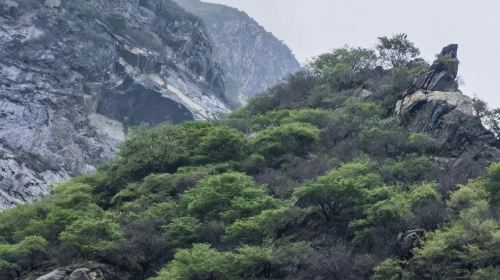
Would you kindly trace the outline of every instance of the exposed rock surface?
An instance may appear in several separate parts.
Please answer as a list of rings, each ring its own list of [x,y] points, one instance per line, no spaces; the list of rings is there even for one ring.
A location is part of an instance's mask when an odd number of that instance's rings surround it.
[[[427,133],[439,141],[441,145],[439,161],[443,170],[440,180],[441,184],[446,190],[455,188],[457,183],[465,183],[468,179],[480,175],[492,161],[500,161],[499,142],[495,135],[483,126],[479,117],[474,114],[472,99],[459,91],[456,79],[458,70],[457,45],[450,45],[445,47],[434,63],[430,66],[429,70],[416,78],[397,104],[396,112],[401,116],[404,125],[414,132]]]
[[[245,103],[247,99],[265,91],[269,87],[278,83],[289,74],[297,71],[300,66],[289,48],[245,13],[236,9],[217,4],[207,3],[196,0],[175,0],[187,10],[200,17],[205,24],[210,37],[225,73],[226,93],[226,99],[234,105]]]
[[[421,229],[406,229],[398,235],[398,248],[400,256],[403,259],[409,259],[411,256],[411,252],[414,247],[416,247],[417,243],[421,237],[422,238],[425,234],[425,230]]]
[[[445,47],[437,57],[437,58],[426,72],[416,77],[406,93],[407,94],[411,94],[418,90],[453,92],[459,92],[458,88],[458,84],[456,80],[458,72],[459,61],[457,57],[458,49],[458,44],[452,44]],[[420,62],[414,59],[413,64],[419,63]]]
[[[42,275],[27,275],[22,279],[29,280],[112,280],[119,279],[124,280],[131,279],[130,275],[116,270],[115,268],[103,264],[93,263],[85,263],[87,264],[76,265],[65,267],[59,268]]]
[[[183,10],[170,0],[79,1],[61,0],[0,0],[0,210],[21,202],[29,202],[46,192],[48,185],[82,173],[95,170],[95,166],[113,158],[117,147],[129,126],[144,123],[154,124],[164,121],[176,123],[193,119],[213,119],[220,112],[229,111],[222,99],[225,91],[223,72],[218,63],[202,24],[199,19]]]

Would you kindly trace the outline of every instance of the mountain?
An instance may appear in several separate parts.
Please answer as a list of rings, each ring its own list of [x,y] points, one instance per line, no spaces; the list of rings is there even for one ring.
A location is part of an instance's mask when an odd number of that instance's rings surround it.
[[[245,13],[236,9],[222,5],[203,2],[199,0],[176,0],[178,4],[190,12],[198,16],[204,23],[224,73],[226,88],[226,98],[233,107],[244,104],[252,97],[283,81],[286,76],[299,70],[300,65],[289,48]]]
[[[96,172],[77,177],[54,187],[47,197],[0,213],[0,279],[105,279],[368,279],[497,279],[500,272],[498,254],[500,223],[500,151],[496,134],[482,125],[481,117],[486,109],[460,91],[456,80],[459,62],[457,44],[446,46],[431,65],[401,50],[401,46],[415,47],[403,33],[386,40],[395,42],[396,52],[390,44],[378,50],[345,47],[319,56],[305,68],[237,110],[214,122],[190,121],[177,125],[166,123],[153,127],[139,127],[131,130],[114,160],[98,168]]]
[[[97,166],[113,159],[129,128],[143,123],[154,125],[167,121],[175,124],[194,119],[212,120],[222,113],[226,113],[237,104],[229,99],[241,94],[247,97],[262,91],[299,66],[288,49],[248,17],[217,4],[206,23],[193,14],[187,12],[171,0],[128,0],[122,1],[0,0],[0,209],[8,208],[18,203],[29,202],[47,192],[49,185],[80,174],[94,171]],[[217,27],[228,24],[225,11],[230,11],[236,19],[234,28],[247,28],[241,32],[251,31],[258,39],[252,46],[243,47],[247,42],[242,41],[238,33],[231,32],[220,38],[221,32],[228,32]],[[283,58],[287,58],[282,66],[271,66]],[[255,53],[266,54],[257,61]],[[239,84],[237,93],[229,89]],[[231,53],[233,58],[219,61]]]

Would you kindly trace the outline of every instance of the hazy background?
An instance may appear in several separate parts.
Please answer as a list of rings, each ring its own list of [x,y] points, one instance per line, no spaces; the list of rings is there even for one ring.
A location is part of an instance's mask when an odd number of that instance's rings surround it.
[[[431,62],[444,46],[453,43],[459,43],[459,58],[461,62],[459,74],[465,82],[462,91],[469,95],[475,94],[495,107],[500,107],[500,0],[420,0],[416,1],[404,0],[231,0],[204,0],[208,2],[221,3],[245,11],[269,31],[282,40],[292,49],[299,61],[303,63],[312,57],[347,44],[351,46],[374,47],[378,36],[403,32],[409,34],[409,39],[415,42],[422,52],[422,57]]]

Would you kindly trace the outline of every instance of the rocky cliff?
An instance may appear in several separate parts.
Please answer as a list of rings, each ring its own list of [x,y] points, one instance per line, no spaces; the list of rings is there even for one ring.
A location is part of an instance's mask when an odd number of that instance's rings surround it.
[[[204,22],[218,58],[225,73],[226,99],[233,107],[245,103],[247,99],[265,91],[269,87],[278,83],[289,74],[296,72],[300,66],[289,48],[245,13],[236,9],[216,4],[202,2],[198,0],[175,0],[183,7],[197,16]]]
[[[21,202],[28,202],[46,192],[48,185],[78,174],[94,170],[95,166],[111,159],[129,126],[145,123],[154,124],[165,121],[176,123],[193,119],[212,119],[220,112],[228,111],[224,101],[224,77],[202,23],[198,18],[186,12],[171,0],[135,0],[113,1],[103,0],[81,1],[57,0],[0,0],[0,210]]]
[[[459,91],[456,79],[458,71],[459,61],[457,57],[458,45],[453,44],[444,48],[433,63],[427,70],[415,78],[398,103],[396,110],[397,114],[401,116],[404,125],[413,131],[427,133],[439,141],[440,145],[439,158],[437,158],[443,171],[439,179],[442,187],[455,189],[457,183],[464,183],[469,179],[480,175],[491,162],[500,161],[500,143],[493,133],[484,127],[479,116],[475,115],[471,98]]]

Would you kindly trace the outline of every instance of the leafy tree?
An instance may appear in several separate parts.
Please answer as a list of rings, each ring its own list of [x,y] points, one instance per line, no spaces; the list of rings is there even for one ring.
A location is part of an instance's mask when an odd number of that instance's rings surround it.
[[[491,202],[495,204],[499,204],[500,202],[500,163],[493,163],[487,170],[485,189],[489,194]]]
[[[226,228],[226,238],[230,240],[248,242],[252,243],[261,241],[265,237],[273,237],[279,229],[285,227],[290,222],[297,217],[298,213],[297,209],[284,206],[276,209],[268,209],[263,211],[257,215],[247,218],[239,219],[237,220]]]
[[[285,160],[283,156],[287,154],[291,154],[299,156],[304,156],[309,149],[315,142],[319,140],[319,129],[309,124],[301,123],[289,123],[273,128],[269,128],[258,132],[252,142],[253,150],[265,157],[267,162],[272,166],[277,166],[284,162]]]
[[[157,127],[150,129],[143,126],[132,130],[128,138],[122,145],[119,154],[119,161],[120,163],[117,175],[134,179],[139,179],[151,173],[172,172],[181,164],[188,159],[188,152],[182,144],[180,128],[174,126],[169,124],[164,124]]]
[[[200,238],[201,225],[198,219],[191,217],[179,217],[181,218],[176,218],[170,223],[164,227],[164,236],[168,244],[174,247],[179,247],[188,246],[196,241]]]
[[[206,135],[202,137],[198,153],[204,162],[220,162],[232,160],[239,160],[243,155],[246,142],[243,134],[234,129],[229,128],[219,127],[212,130]]]
[[[273,205],[273,201],[271,197],[265,194],[265,190],[255,185],[251,178],[240,173],[226,173],[224,174],[211,176],[206,179],[199,182],[196,187],[188,190],[181,197],[181,201],[188,213],[200,219],[219,219],[229,222],[241,217],[245,217],[253,215],[264,209],[268,208]]]
[[[211,247],[209,244],[194,244],[191,249],[181,249],[176,252],[174,260],[165,267],[154,280],[186,279],[223,279],[230,265],[230,260],[226,254],[219,252]]]
[[[425,180],[432,181],[435,177],[437,167],[430,157],[426,156],[409,155],[407,156],[388,160],[382,167],[380,171],[385,182],[389,184],[400,183],[410,184]]]
[[[372,155],[385,157],[386,156],[393,156],[401,154],[407,146],[407,140],[408,136],[406,131],[398,124],[399,120],[395,118],[389,118],[381,120],[376,119],[365,124],[360,134],[361,144],[364,150],[368,153]]]
[[[488,206],[486,202],[482,201],[477,203],[472,207],[462,211],[459,219],[450,223],[450,224],[427,235],[422,247],[415,249],[415,256],[411,265],[410,269],[417,277],[425,275],[431,277],[441,277],[447,279],[473,279],[477,271],[485,272],[495,268],[495,260],[498,255],[498,245],[500,241],[498,236],[500,232],[500,225],[498,221],[491,218],[488,213]]]
[[[408,142],[411,147],[416,151],[422,154],[431,154],[438,149],[439,145],[439,142],[435,139],[426,134],[418,133],[411,133],[408,137]]]
[[[335,89],[343,89],[351,87],[361,83],[364,77],[361,74],[366,71],[373,69],[376,65],[377,57],[374,51],[369,49],[344,47],[345,48],[336,49],[329,53],[321,55],[312,62],[310,66],[321,78],[325,80]]]
[[[404,66],[410,59],[414,58],[420,54],[420,50],[416,47],[414,43],[409,40],[407,34],[402,33],[398,33],[389,38],[388,36],[379,37],[378,40],[379,41],[376,48],[379,53],[379,55],[383,62],[389,64],[393,67]]]
[[[299,205],[306,206],[313,206],[318,207],[320,211],[327,220],[337,219],[342,221],[343,224],[347,224],[350,219],[355,216],[363,202],[366,191],[381,184],[381,179],[379,175],[373,172],[373,166],[371,162],[365,160],[357,162],[345,164],[340,167],[317,179],[316,182],[307,184],[295,190],[295,195],[298,199]]]
[[[92,218],[81,218],[72,223],[61,232],[59,238],[61,245],[67,248],[75,248],[84,255],[90,255],[90,256],[109,251],[118,247],[123,240],[123,233],[121,230],[119,225],[107,218],[94,219]]]
[[[441,205],[441,197],[436,189],[436,185],[432,184],[423,184],[413,187],[408,191],[403,191],[385,187],[371,191],[367,200],[368,204],[364,210],[365,218],[350,222],[349,228],[355,232],[354,242],[360,244],[365,244],[371,246],[378,244],[384,244],[383,247],[390,252],[395,249],[398,234],[404,229],[408,227],[427,228],[427,225],[422,223],[419,219],[413,220],[415,214],[420,214],[421,208],[432,208],[442,212],[444,209],[436,208],[434,204]],[[435,224],[440,222],[439,216],[434,212],[429,212],[427,219],[434,219]]]
[[[408,275],[406,275],[398,260],[391,257],[378,264],[374,269],[374,273],[372,279],[375,280],[399,280],[408,279]]]
[[[31,271],[37,263],[37,258],[40,262],[40,259],[43,260],[44,255],[48,250],[48,243],[43,237],[34,235],[35,236],[28,236],[21,241],[17,244],[0,244],[0,270],[5,269],[14,269],[12,268],[23,269],[29,271]]]

